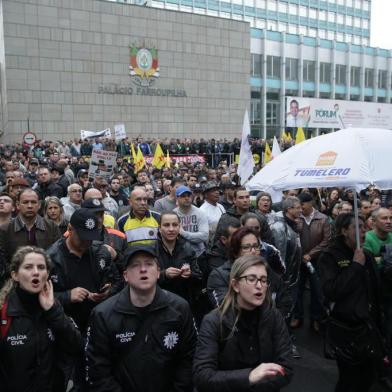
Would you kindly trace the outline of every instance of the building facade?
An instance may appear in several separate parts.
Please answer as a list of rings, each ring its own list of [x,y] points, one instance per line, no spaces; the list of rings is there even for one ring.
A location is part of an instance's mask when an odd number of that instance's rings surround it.
[[[22,136],[28,129],[36,134],[38,139],[53,140],[69,140],[80,135],[82,130],[101,130],[114,127],[116,123],[124,124],[128,136],[195,138],[232,138],[240,136],[245,109],[250,109],[250,87],[249,80],[250,58],[249,24],[245,22],[116,3],[100,0],[0,0],[0,64],[1,100],[0,121],[3,134],[1,142],[22,142]]]
[[[285,128],[286,96],[310,97],[370,102],[391,103],[391,51],[369,47],[370,35],[371,0],[230,0],[226,1],[204,0],[152,0],[142,4],[149,6],[199,14],[203,14],[246,21],[250,23],[251,57],[250,81],[251,89],[251,119],[253,135],[264,137],[277,135]],[[329,131],[325,129],[309,129],[308,133],[316,134]],[[113,0],[123,2],[130,2],[135,0]]]
[[[222,1],[216,0],[113,0],[122,3],[133,3],[173,10],[240,20],[249,22],[251,27],[275,31],[333,40],[361,45],[370,45],[370,28],[371,0],[228,0]]]

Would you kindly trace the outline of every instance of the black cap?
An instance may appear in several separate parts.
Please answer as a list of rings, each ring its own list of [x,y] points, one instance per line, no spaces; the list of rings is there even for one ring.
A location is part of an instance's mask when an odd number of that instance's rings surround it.
[[[215,182],[214,181],[210,181],[206,183],[203,188],[203,192],[207,192],[211,190],[218,189],[219,189],[219,185]]]
[[[89,209],[85,208],[80,208],[73,213],[70,220],[70,223],[73,229],[74,228],[81,240],[100,240],[101,234],[100,236],[100,231],[98,228],[98,223],[97,218],[93,211]]]
[[[32,164],[39,165],[39,160],[35,158],[31,158],[33,159],[30,159],[29,164]]]
[[[124,259],[125,267],[127,267],[132,261],[133,256],[137,253],[140,252],[148,253],[149,254],[155,258],[157,258],[157,253],[156,255],[155,247],[151,245],[135,245],[126,249],[124,253]]]
[[[312,202],[313,200],[313,196],[312,198],[311,194],[307,193],[301,193],[298,195],[298,199],[299,199],[301,203]]]
[[[191,187],[192,192],[201,192],[203,189],[200,184],[197,183]]]
[[[96,198],[91,198],[93,199],[88,199],[82,202],[81,207],[84,208],[88,209],[93,212],[102,212],[107,210],[104,206],[101,200],[100,200]]]
[[[237,187],[237,184],[235,182],[231,181],[227,181],[220,184],[221,189],[232,189]]]
[[[77,174],[78,179],[80,176],[81,176],[85,174],[88,174],[88,170],[84,169],[80,169]]]

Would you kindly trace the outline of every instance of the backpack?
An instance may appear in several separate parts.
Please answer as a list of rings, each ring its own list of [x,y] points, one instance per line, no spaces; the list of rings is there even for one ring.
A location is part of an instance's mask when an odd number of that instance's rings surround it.
[[[1,309],[0,315],[1,319],[0,330],[1,335],[1,339],[4,339],[7,335],[9,329],[11,325],[12,317],[12,316],[7,315],[8,303],[8,301],[6,301],[3,305]]]

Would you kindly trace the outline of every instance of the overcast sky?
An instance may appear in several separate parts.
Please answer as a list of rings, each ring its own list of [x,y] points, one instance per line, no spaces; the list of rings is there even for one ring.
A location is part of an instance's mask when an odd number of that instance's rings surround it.
[[[378,47],[386,49],[392,49],[392,22],[391,18],[392,14],[392,0],[372,0],[371,21],[371,46]]]

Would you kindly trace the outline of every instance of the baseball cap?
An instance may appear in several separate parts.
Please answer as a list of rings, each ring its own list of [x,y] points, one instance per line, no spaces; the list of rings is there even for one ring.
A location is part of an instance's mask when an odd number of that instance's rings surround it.
[[[11,184],[13,186],[19,185],[20,186],[30,187],[30,185],[26,179],[22,178],[17,178],[13,180]]]
[[[137,245],[129,247],[128,247],[124,253],[124,259],[125,267],[126,267],[130,264],[131,264],[133,256],[137,253],[140,252],[144,252],[149,254],[155,258],[157,258],[157,255],[155,249],[152,245]]]
[[[189,193],[191,194],[192,192],[190,188],[186,186],[182,185],[180,186],[176,189],[176,197],[178,197],[184,194],[185,193]]]
[[[107,211],[102,202],[102,201],[96,198],[91,198],[93,199],[89,199],[82,202],[81,207],[84,208],[88,209],[91,211],[96,212],[100,212]]]
[[[74,228],[81,240],[100,240],[100,232],[98,228],[98,223],[97,218],[92,210],[85,208],[80,208],[73,213],[70,220],[70,225]]]
[[[32,164],[39,165],[39,163],[38,159],[34,158],[32,158],[31,160],[30,158],[29,164]]]
[[[214,181],[210,181],[206,183],[203,189],[203,192],[207,192],[214,189],[219,189],[219,186]]]

